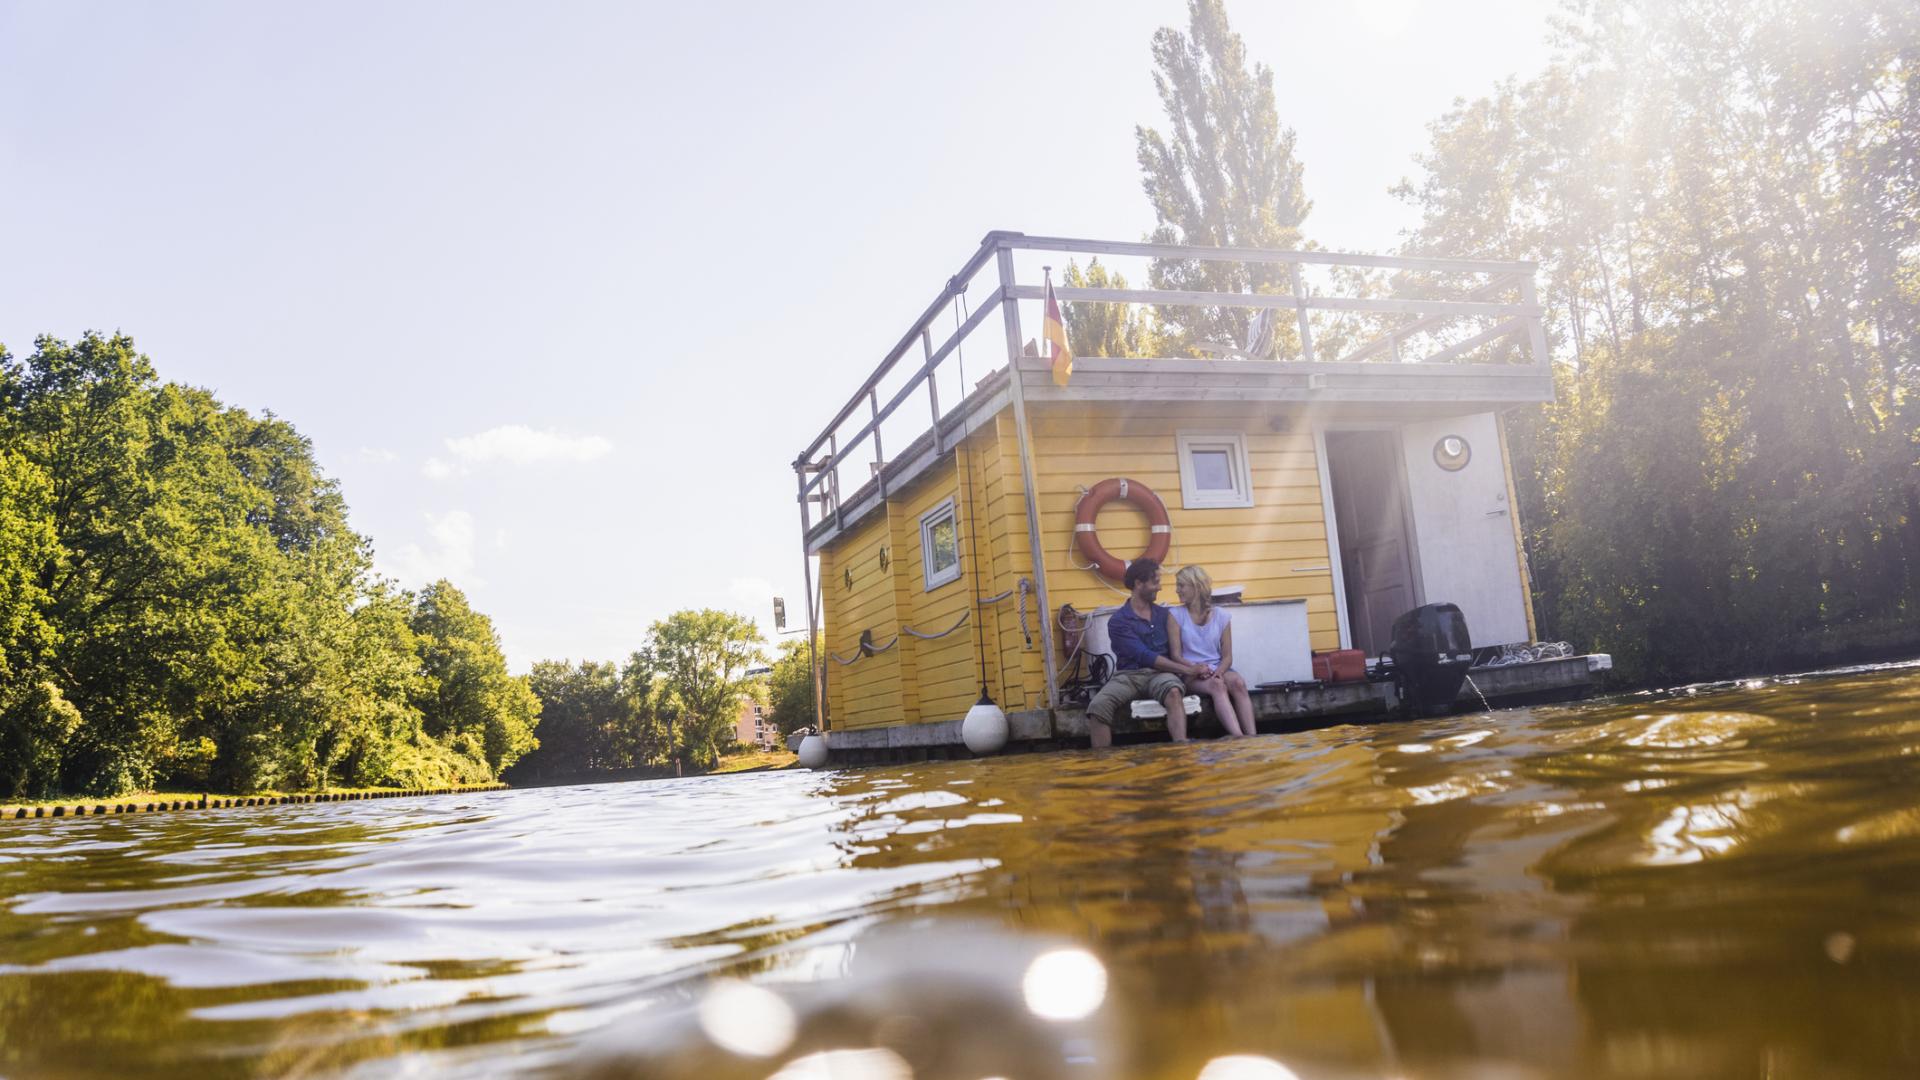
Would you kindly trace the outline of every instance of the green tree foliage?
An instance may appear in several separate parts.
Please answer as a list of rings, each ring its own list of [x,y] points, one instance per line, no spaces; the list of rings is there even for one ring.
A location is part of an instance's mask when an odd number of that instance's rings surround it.
[[[81,715],[51,681],[42,680],[0,690],[0,796],[38,798],[60,793],[61,749],[80,727]]]
[[[416,703],[430,695],[410,599],[372,575],[369,545],[349,528],[339,488],[319,471],[309,442],[283,420],[222,405],[206,391],[164,383],[127,338],[89,335],[72,344],[44,337],[23,361],[0,349],[0,789],[0,794],[116,793],[140,787],[177,786],[224,790],[486,778],[490,766],[526,748],[532,698],[502,690],[491,699],[503,715],[461,723],[474,732],[475,753],[465,757],[428,733]]]
[[[1161,354],[1161,344],[1152,320],[1147,313],[1124,304],[1095,302],[1067,302],[1062,312],[1073,351],[1078,356],[1121,357],[1153,357]],[[1095,256],[1084,270],[1074,262],[1069,263],[1062,277],[1063,286],[1126,289],[1128,285],[1123,275],[1109,271]]]
[[[655,708],[668,724],[667,757],[678,765],[707,769],[717,764],[720,751],[735,741],[732,735],[742,697],[757,694],[760,680],[747,677],[747,669],[766,663],[762,637],[755,623],[736,614],[709,609],[680,611],[652,625],[646,642],[629,665],[630,671],[655,673],[659,697]]]
[[[766,679],[769,703],[768,714],[777,730],[784,736],[814,724],[816,719],[816,684],[809,658],[809,651],[805,639],[787,638],[780,643],[778,654]],[[816,639],[814,658],[824,657],[824,643]]]
[[[539,661],[532,667],[527,684],[540,703],[539,746],[520,760],[508,774],[511,779],[550,781],[625,770],[646,764],[650,755],[637,714],[623,688],[619,667],[611,662]]]
[[[0,694],[37,669],[52,645],[52,629],[43,616],[47,598],[39,571],[52,560],[58,544],[51,517],[51,487],[44,473],[20,455],[0,450]],[[0,377],[5,373],[5,353],[0,350]]]
[[[1154,242],[1209,246],[1299,248],[1302,244],[1301,225],[1309,211],[1293,131],[1280,123],[1271,67],[1248,64],[1244,43],[1228,24],[1223,0],[1189,0],[1189,33],[1163,27],[1153,37],[1154,83],[1166,115],[1167,131],[1136,127],[1137,157],[1158,224],[1150,236]],[[1286,266],[1157,259],[1149,272],[1152,287],[1176,290],[1275,293],[1291,291]],[[1247,343],[1248,308],[1161,308],[1158,314],[1161,329],[1174,352],[1191,354],[1201,342]],[[1276,349],[1293,349],[1298,334],[1283,320],[1276,330]]]
[[[1538,260],[1560,370],[1558,402],[1510,422],[1543,622],[1551,632],[1611,649],[1629,676],[1660,681],[1735,672],[1914,639],[1920,608],[1920,233],[1920,8],[1891,0],[1838,0],[1824,4],[1592,0],[1567,7],[1553,61],[1541,76],[1458,106],[1435,124],[1422,175],[1401,189],[1425,214],[1409,251]]]
[[[472,608],[463,593],[449,582],[440,580],[421,591],[411,621],[427,679],[417,700],[426,734],[468,755],[477,754],[494,774],[538,745],[532,733],[541,707],[525,679],[510,675],[490,618]]]

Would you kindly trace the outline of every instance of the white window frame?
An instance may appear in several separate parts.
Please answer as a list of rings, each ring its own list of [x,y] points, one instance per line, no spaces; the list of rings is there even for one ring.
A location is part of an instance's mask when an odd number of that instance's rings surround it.
[[[922,562],[925,591],[932,591],[939,587],[960,579],[962,556],[959,542],[956,498],[950,497],[920,516],[919,522],[922,547]],[[936,571],[933,566],[933,551],[932,528],[943,519],[951,519],[955,533],[955,561],[951,567]]]
[[[1253,488],[1244,431],[1179,431],[1176,435],[1176,445],[1182,489],[1182,507],[1189,510],[1196,509],[1248,508],[1254,506]],[[1234,490],[1202,490],[1198,487],[1194,472],[1192,454],[1196,450],[1226,450],[1235,476]]]

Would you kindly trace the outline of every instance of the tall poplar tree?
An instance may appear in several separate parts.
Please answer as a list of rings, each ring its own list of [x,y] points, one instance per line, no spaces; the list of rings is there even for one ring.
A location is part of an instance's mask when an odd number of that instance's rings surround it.
[[[1189,33],[1163,27],[1153,37],[1154,83],[1168,120],[1166,130],[1136,127],[1137,157],[1158,224],[1150,236],[1154,242],[1207,246],[1298,248],[1303,244],[1302,223],[1309,212],[1293,130],[1280,123],[1271,67],[1258,63],[1249,67],[1244,43],[1230,28],[1222,0],[1189,0]],[[1149,275],[1154,288],[1195,291],[1283,293],[1291,289],[1287,266],[1157,259]],[[1245,345],[1250,308],[1160,308],[1158,318],[1174,352],[1192,352],[1203,341]],[[1276,326],[1276,349],[1293,349],[1298,335],[1284,319]]]

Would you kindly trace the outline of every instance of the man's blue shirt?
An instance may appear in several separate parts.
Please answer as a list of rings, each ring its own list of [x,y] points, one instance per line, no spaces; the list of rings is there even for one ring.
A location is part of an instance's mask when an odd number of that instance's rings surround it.
[[[1117,670],[1153,669],[1157,657],[1169,655],[1169,610],[1161,605],[1151,604],[1151,619],[1144,619],[1135,614],[1130,603],[1121,605],[1109,619],[1108,630]]]

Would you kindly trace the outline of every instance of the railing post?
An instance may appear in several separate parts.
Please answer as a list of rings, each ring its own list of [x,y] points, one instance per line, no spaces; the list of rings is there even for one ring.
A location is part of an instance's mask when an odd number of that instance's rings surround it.
[[[929,395],[935,451],[936,456],[944,453],[945,447],[940,429],[941,415],[937,387],[937,378],[930,366],[926,380]],[[927,365],[931,364],[932,348],[929,329],[925,325],[921,329],[924,356]]]
[[[868,391],[873,427],[872,434],[875,447],[875,479],[879,496],[883,501],[887,496],[885,473],[885,461],[881,431],[879,426],[880,414],[877,399],[877,390],[870,385]]]
[[[1315,357],[1305,292],[1298,263],[1288,263],[1292,292],[1295,299],[1299,334],[1301,341],[1303,362],[1315,363]]]
[[[829,439],[829,455],[824,488],[831,497],[836,529],[844,530],[844,524],[839,487],[839,469],[840,465],[836,434]]]
[[[1041,641],[1049,710],[1058,708],[1058,689],[1052,630],[1054,616],[1051,610],[1030,445],[1030,437],[1019,363],[1022,351],[1017,303],[1012,294],[1015,277],[1011,251],[1003,246],[996,252],[1008,348],[1008,372],[1023,481],[1031,558],[1040,613]]]
[[[1533,273],[1528,273],[1520,278],[1522,302],[1535,309],[1527,315],[1530,342],[1535,366],[1545,373],[1550,367],[1549,351],[1544,331],[1544,323],[1540,310]]]
[[[823,734],[826,730],[825,712],[824,673],[820,658],[816,655],[818,635],[812,576],[812,558],[808,548],[808,535],[810,531],[810,517],[807,504],[806,473],[809,462],[796,463],[802,531],[803,574],[806,590],[804,600],[807,610],[808,638],[808,656],[810,668],[810,679],[814,692],[815,729]]]

